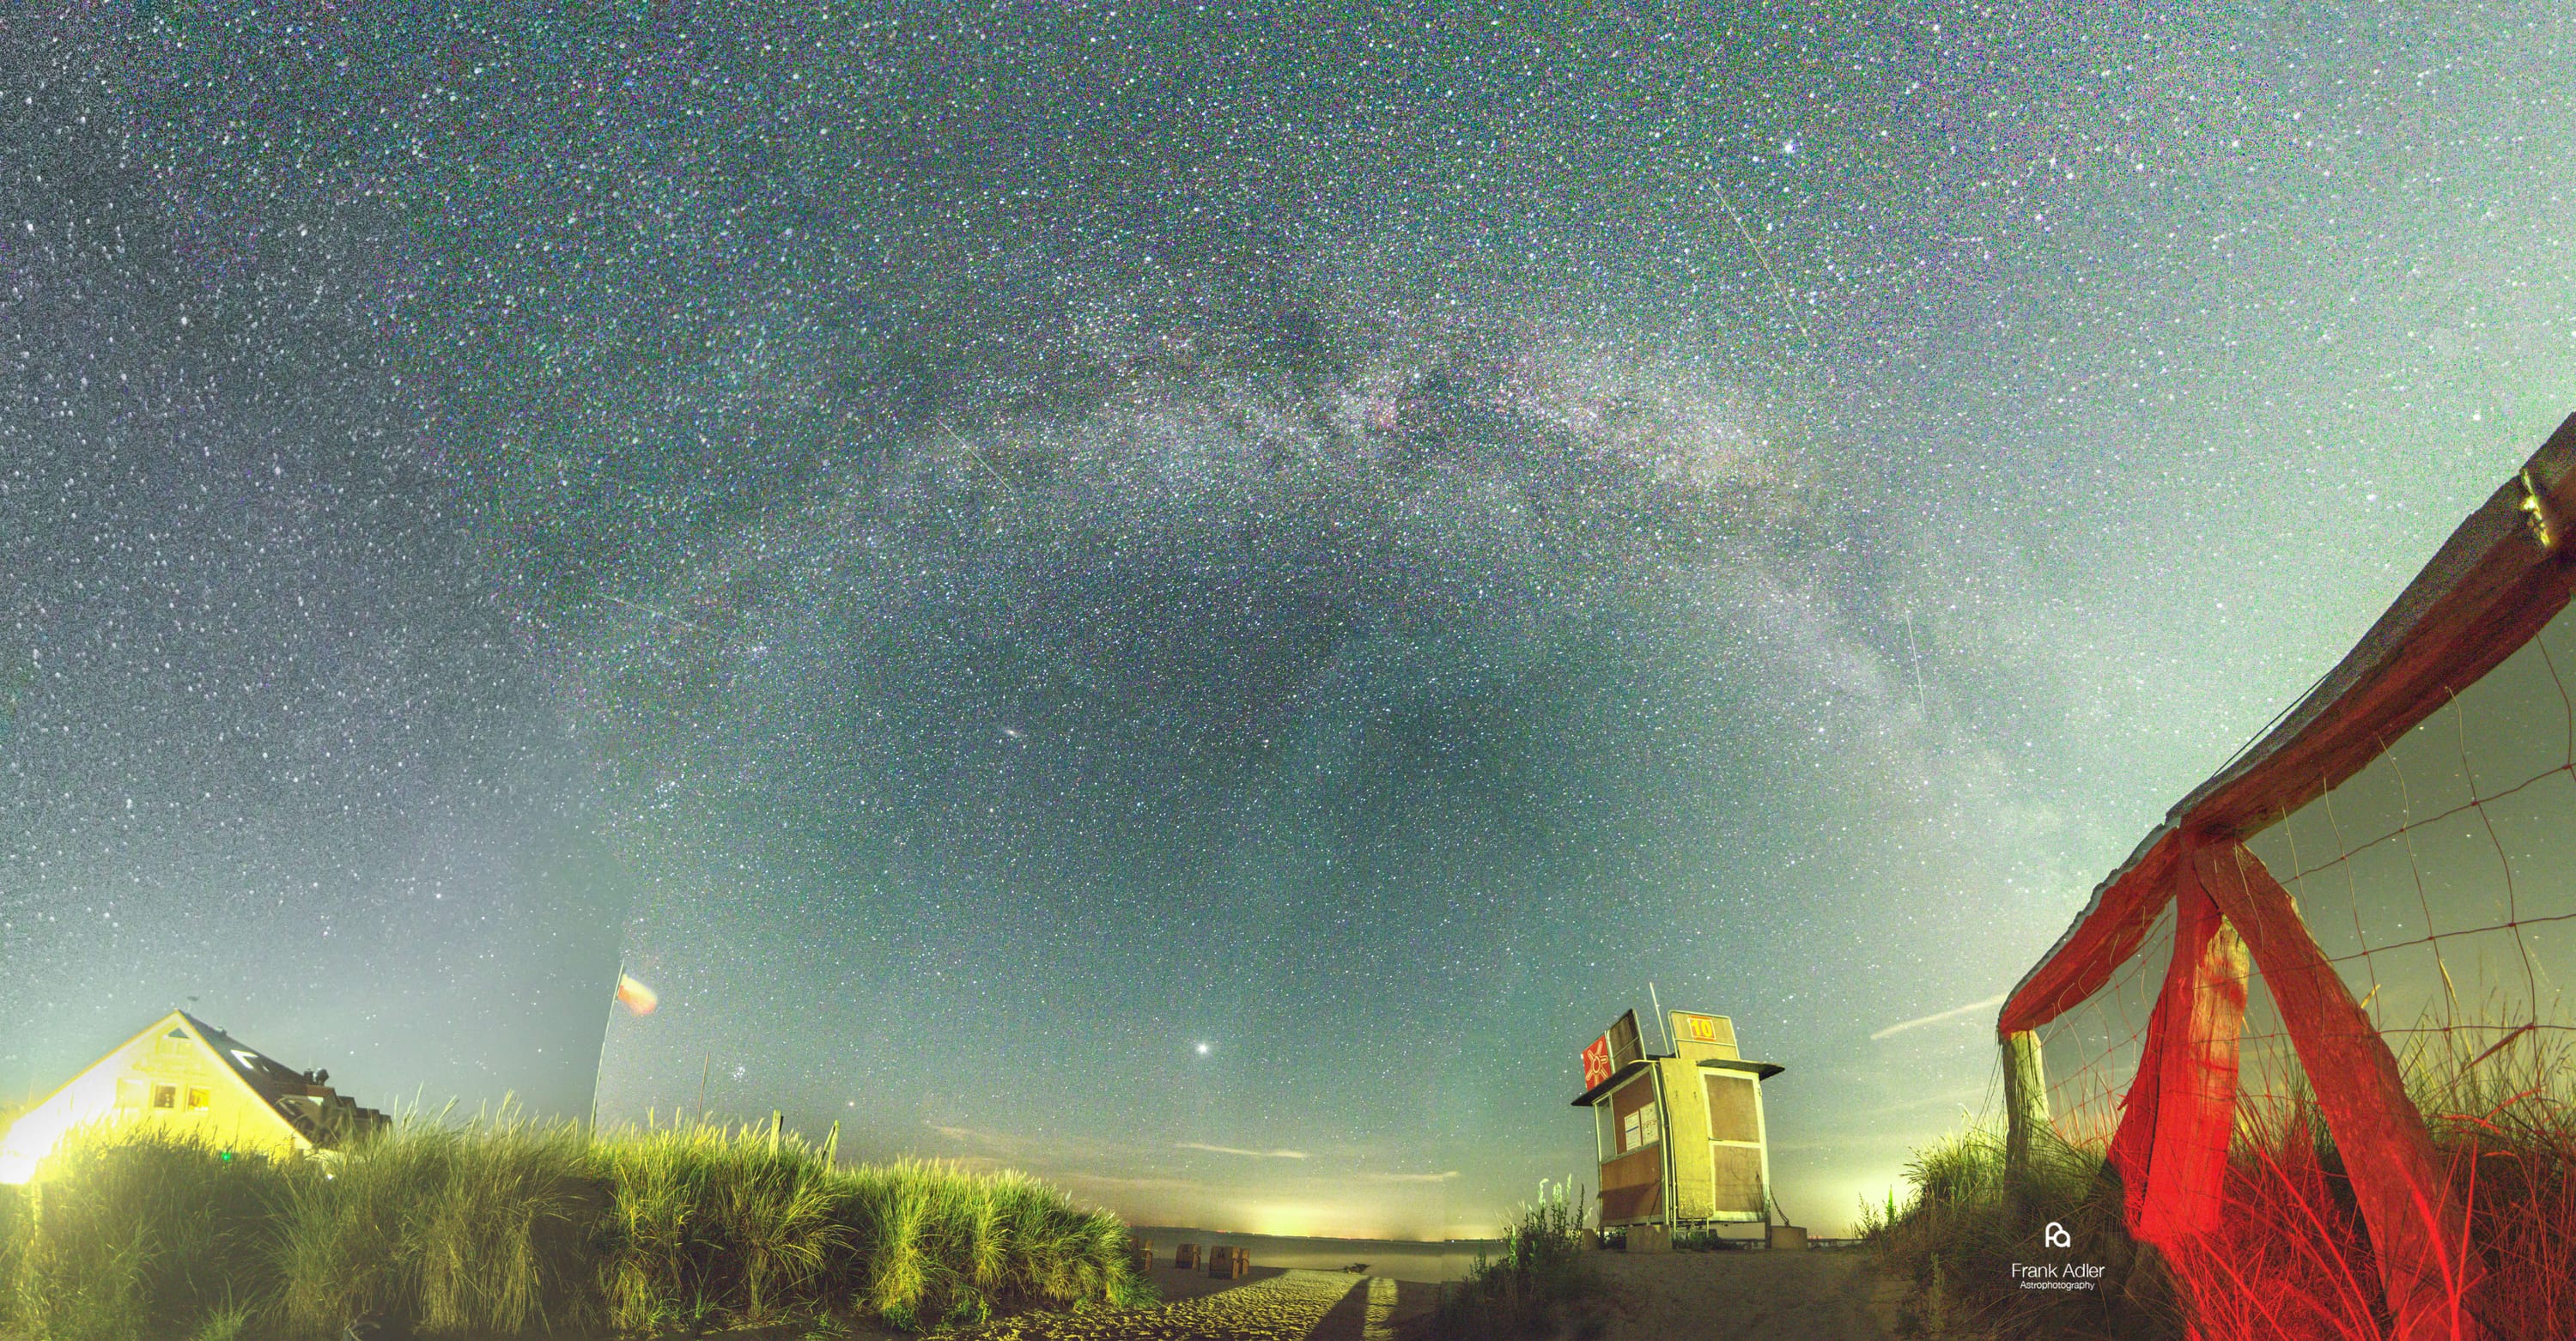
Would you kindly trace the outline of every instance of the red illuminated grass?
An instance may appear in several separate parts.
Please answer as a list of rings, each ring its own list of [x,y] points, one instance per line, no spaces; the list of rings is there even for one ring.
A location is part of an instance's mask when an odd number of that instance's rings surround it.
[[[1913,1200],[1868,1213],[1868,1232],[1913,1284],[1908,1317],[1918,1334],[2021,1337],[2180,1338],[2191,1332],[2206,1341],[2383,1341],[2393,1333],[2369,1239],[2333,1138],[2306,1095],[2244,1104],[2227,1170],[2225,1223],[2197,1249],[2168,1256],[2130,1240],[2121,1221],[2120,1177],[2097,1150],[2074,1148],[2043,1135],[2027,1175],[2006,1179],[1999,1135],[1975,1129],[1924,1150],[1909,1169]],[[2468,1243],[2485,1272],[2483,1288],[2453,1304],[2496,1341],[2563,1341],[2576,1336],[2576,1059],[2559,1031],[2526,1031],[2501,1048],[2488,1048],[2500,1031],[2428,1031],[2402,1061],[2453,1186],[2469,1209]],[[2107,1269],[2099,1291],[2069,1295],[2023,1291],[2011,1277],[2011,1263],[2044,1257],[2097,1262]],[[2043,1253],[2039,1228],[2053,1219],[2070,1229],[2072,1248]]]

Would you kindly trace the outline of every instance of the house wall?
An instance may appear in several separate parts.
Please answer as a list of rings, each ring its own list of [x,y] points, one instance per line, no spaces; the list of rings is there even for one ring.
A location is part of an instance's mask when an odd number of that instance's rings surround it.
[[[1628,1135],[1628,1115],[1655,1106],[1654,1077],[1642,1071],[1613,1091],[1606,1100],[1610,1113],[1611,1150],[1615,1153],[1624,1152],[1634,1147]],[[1653,1115],[1654,1130],[1661,1131],[1661,1114]]]
[[[256,1092],[173,1017],[163,1020],[115,1050],[13,1122],[0,1141],[0,1184],[24,1183],[64,1137],[84,1127],[149,1123],[220,1147],[281,1158],[313,1149]],[[170,1103],[165,1109],[154,1104],[156,1088],[165,1087]]]
[[[1690,1057],[1659,1058],[1656,1062],[1667,1106],[1667,1137],[1672,1149],[1674,1215],[1677,1220],[1687,1222],[1708,1219],[1713,1208],[1713,1178],[1709,1155],[1710,1128],[1698,1068]]]
[[[1642,1222],[1660,1222],[1662,1214],[1660,1191],[1662,1183],[1661,1145],[1648,1145],[1601,1164],[1601,1223],[1606,1226]]]
[[[1664,1152],[1669,1135],[1661,1128],[1663,1115],[1656,1101],[1655,1074],[1642,1070],[1596,1102],[1605,1142],[1604,1158],[1600,1168],[1601,1223],[1660,1222],[1663,1214]],[[1638,1144],[1628,1142],[1629,1116],[1643,1110],[1653,1119],[1654,1139]]]
[[[1739,1072],[1702,1069],[1702,1060],[1739,1061],[1738,1041],[1730,1017],[1672,1010],[1668,1016],[1676,1057],[1661,1060],[1673,1139],[1675,1212],[1678,1221],[1767,1219],[1758,1081]]]
[[[1762,1149],[1757,1146],[1733,1145],[1710,1145],[1716,1196],[1711,1219],[1767,1219],[1767,1199],[1764,1194]]]

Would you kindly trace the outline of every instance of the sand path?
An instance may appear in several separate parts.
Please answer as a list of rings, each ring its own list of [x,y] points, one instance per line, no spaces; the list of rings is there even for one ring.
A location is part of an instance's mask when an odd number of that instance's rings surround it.
[[[1590,1255],[1607,1289],[1570,1335],[1595,1341],[1891,1341],[1899,1288],[1866,1252],[1833,1250],[1788,1253],[1746,1252]],[[1166,1302],[1150,1309],[1031,1313],[1003,1319],[959,1337],[957,1341],[1408,1341],[1419,1336],[1436,1297],[1436,1285],[1331,1270],[1255,1268],[1245,1282],[1225,1281],[1159,1266],[1151,1273]]]
[[[1260,1273],[1243,1283],[1206,1280],[1215,1290],[1143,1310],[1029,1314],[1002,1320],[969,1334],[977,1341],[1310,1341],[1337,1341],[1346,1333],[1350,1341],[1367,1337],[1371,1294],[1367,1278],[1347,1273],[1296,1269]],[[1174,1272],[1175,1282],[1158,1281],[1170,1299],[1189,1274]],[[1391,1296],[1395,1283],[1387,1280],[1380,1289]]]
[[[1798,1338],[1802,1341],[1887,1341],[1891,1336],[1901,1287],[1878,1270],[1874,1254],[1853,1250],[1818,1250],[1799,1252],[1680,1252],[1664,1254],[1593,1253],[1592,1258],[1608,1288],[1608,1299],[1597,1316],[1606,1326],[1598,1341],[1770,1341],[1774,1338]]]

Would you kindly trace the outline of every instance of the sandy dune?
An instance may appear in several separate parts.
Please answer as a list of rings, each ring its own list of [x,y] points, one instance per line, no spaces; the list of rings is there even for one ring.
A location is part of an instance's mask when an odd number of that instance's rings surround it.
[[[1595,1341],[1889,1341],[1898,1287],[1879,1272],[1871,1255],[1853,1251],[1601,1254],[1591,1257],[1608,1289],[1575,1335]],[[1002,1320],[972,1334],[973,1341],[1408,1341],[1419,1336],[1439,1286],[1385,1275],[1259,1266],[1241,1283],[1158,1265],[1152,1275],[1166,1303],[1147,1310],[1031,1314]]]
[[[1400,1285],[1392,1279],[1309,1269],[1258,1269],[1243,1282],[1213,1280],[1202,1273],[1163,1269],[1154,1272],[1168,1302],[1150,1310],[1031,1314],[1004,1320],[973,1333],[974,1341],[1386,1341]],[[1430,1289],[1415,1286],[1425,1302]]]
[[[1802,1341],[1884,1341],[1892,1336],[1898,1287],[1877,1269],[1875,1255],[1855,1250],[1817,1250],[1800,1252],[1681,1252],[1661,1254],[1594,1253],[1593,1257],[1609,1289],[1598,1341],[1770,1341],[1774,1338],[1798,1338]]]

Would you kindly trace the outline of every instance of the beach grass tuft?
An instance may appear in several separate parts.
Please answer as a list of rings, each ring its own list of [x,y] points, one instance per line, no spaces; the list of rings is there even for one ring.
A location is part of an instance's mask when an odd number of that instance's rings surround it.
[[[1923,1148],[1907,1171],[1910,1197],[1862,1208],[1862,1231],[1911,1283],[1907,1323],[1917,1334],[2025,1338],[2081,1336],[2155,1341],[2195,1334],[2210,1341],[2298,1338],[2316,1341],[2378,1341],[2392,1330],[2368,1231],[2336,1143],[2311,1094],[2296,1089],[2241,1101],[2225,1174],[2221,1227],[2170,1256],[2131,1240],[2124,1223],[2122,1181],[2098,1143],[2071,1145],[2045,1128],[2035,1133],[2029,1169],[2008,1176],[1999,1133],[1976,1127]],[[2576,1333],[2576,1047],[2565,1030],[2479,1028],[2414,1030],[2399,1065],[2455,1195],[2467,1210],[2468,1241],[2484,1277],[2472,1303],[2485,1333],[2499,1341],[2562,1341]],[[2059,1292],[2020,1289],[2010,1266],[2043,1258],[2103,1265],[2097,1291]],[[2053,1221],[2069,1231],[2070,1246],[2042,1251],[2038,1228]]]
[[[1500,1254],[1490,1259],[1480,1253],[1464,1282],[1443,1292],[1430,1323],[1434,1338],[1530,1338],[1556,1335],[1581,1302],[1598,1293],[1601,1286],[1584,1259],[1590,1249],[1589,1204],[1581,1189],[1568,1182],[1541,1182],[1537,1199],[1520,1207],[1506,1227]]]
[[[1917,1151],[1905,1172],[1911,1196],[1859,1208],[1858,1231],[1910,1285],[1901,1320],[1906,1334],[1926,1337],[1969,1336],[2008,1340],[2077,1337],[2114,1341],[2181,1341],[2181,1318],[2162,1259],[2129,1237],[2123,1221],[2123,1190],[2115,1170],[2097,1149],[2068,1143],[2049,1130],[2035,1131],[2028,1166],[2008,1175],[2002,1133],[1976,1126],[1947,1136]],[[2102,1266],[2096,1290],[2038,1291],[2021,1289],[2012,1266],[2040,1260],[2040,1226],[2052,1223],[2066,1231],[2066,1247],[2048,1249],[2045,1257]]]
[[[47,1166],[47,1177],[16,1192],[0,1226],[9,1236],[0,1258],[11,1274],[0,1288],[10,1299],[7,1314],[15,1329],[53,1341],[115,1341],[138,1336],[189,1335],[209,1317],[257,1293],[268,1270],[259,1224],[274,1195],[276,1171],[263,1160],[230,1157],[212,1146],[150,1127],[129,1133],[74,1132]]]
[[[407,1120],[348,1155],[329,1155],[280,1168],[272,1220],[278,1267],[277,1317],[288,1334],[333,1337],[368,1324],[401,1320],[424,1336],[529,1334],[588,1321],[595,1312],[578,1263],[587,1229],[604,1205],[579,1128],[531,1120],[505,1104],[499,1115],[458,1126],[439,1120]]]
[[[591,1132],[577,1124],[537,1121],[509,1107],[469,1120],[415,1115],[350,1150],[281,1162],[226,1154],[144,1124],[75,1134],[26,1188],[0,1188],[0,1336],[37,1341],[107,1341],[154,1335],[202,1341],[332,1341],[350,1334],[493,1338],[615,1334],[636,1337],[783,1325],[826,1336],[868,1318],[907,1328],[982,1321],[1006,1309],[1149,1303],[1152,1289],[1133,1274],[1126,1224],[1026,1175],[919,1162],[841,1168],[801,1138],[758,1127],[689,1122]]]

